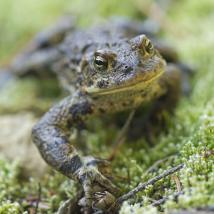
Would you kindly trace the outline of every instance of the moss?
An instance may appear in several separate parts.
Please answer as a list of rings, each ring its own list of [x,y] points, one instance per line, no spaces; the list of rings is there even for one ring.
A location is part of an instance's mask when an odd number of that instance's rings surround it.
[[[179,196],[176,204],[172,198],[158,209],[150,206],[152,200],[157,200],[164,196],[168,196],[177,191],[175,182],[171,177],[161,180],[153,186],[148,187],[144,192],[139,193],[135,199],[124,203],[120,213],[157,213],[161,210],[168,210],[202,206],[214,204],[214,154],[214,113],[213,109],[214,103],[213,69],[214,65],[213,59],[214,55],[212,47],[214,43],[213,34],[213,0],[198,1],[192,0],[185,1],[183,0],[172,4],[166,16],[165,37],[176,46],[182,60],[196,65],[197,71],[192,80],[192,92],[190,98],[182,98],[176,109],[175,115],[169,118],[169,128],[167,134],[162,134],[156,138],[157,143],[152,147],[147,144],[143,137],[136,142],[126,142],[121,148],[112,164],[115,181],[123,192],[129,191],[139,183],[147,180],[173,165],[184,163],[185,167],[176,174],[182,184],[184,195]],[[67,10],[76,12],[80,17],[80,24],[84,25],[100,16],[107,16],[115,13],[123,15],[138,16],[140,11],[134,6],[139,4],[138,0],[132,1],[125,0],[123,4],[118,1],[102,1],[97,0],[90,3],[87,8],[82,7],[83,1],[48,1],[29,1],[23,0],[15,1],[0,1],[0,21],[2,25],[2,31],[4,42],[0,42],[1,46],[1,57],[4,61],[21,46],[35,32],[54,20],[60,13]],[[20,168],[16,162],[12,163],[2,160],[0,164],[1,171],[0,176],[0,213],[10,213],[9,209],[16,209],[13,213],[26,210],[33,206],[28,200],[30,196],[38,197],[38,181],[42,188],[42,199],[40,203],[48,208],[38,211],[51,213],[57,209],[58,205],[69,197],[74,197],[77,189],[73,183],[57,173],[48,173],[43,180],[39,181],[32,179],[21,180]],[[0,102],[4,102],[4,109],[12,109],[10,113],[20,109],[44,112],[53,100],[53,96],[48,94],[45,99],[41,95],[36,80],[27,79],[10,86],[11,90],[7,90],[1,97]],[[94,128],[95,132],[85,131],[83,135],[87,137],[88,153],[103,157],[108,157],[111,150],[111,143],[115,138],[118,131],[114,126],[106,127],[100,120],[96,120]],[[23,94],[28,94],[33,98],[29,101],[21,101]],[[17,5],[25,11],[21,18],[17,9]],[[150,172],[146,171],[158,161],[161,162]],[[31,21],[25,18],[31,16]]]
[[[19,172],[19,168],[17,162],[12,162],[14,163],[10,164],[2,160],[0,162],[1,173],[0,171],[0,179],[0,201],[2,201],[6,199],[7,197],[8,201],[12,195],[17,193],[19,188],[17,185],[17,179]]]
[[[3,202],[1,207],[0,208],[0,214],[7,214],[5,213],[10,214],[19,214],[21,210],[21,208],[19,204],[15,202],[16,203],[11,203],[10,201],[7,201]]]
[[[131,213],[140,214],[144,213],[149,214],[157,214],[159,213],[157,209],[158,208],[152,207],[144,207],[138,203],[137,203],[133,205],[129,204],[128,202],[124,202],[124,203],[120,211],[120,214],[126,214]]]
[[[35,209],[36,203],[39,200],[40,207],[39,205],[38,211],[42,213],[52,213],[57,210],[60,204],[62,199],[70,198],[74,198],[76,193],[76,187],[73,181],[67,179],[59,173],[47,173],[42,180],[39,181],[33,178],[24,178],[22,173],[21,168],[18,162],[8,163],[8,161],[2,158],[0,160],[0,169],[1,167],[0,176],[0,213],[13,213],[11,209],[14,209],[14,213],[18,213],[32,209],[36,210]]]

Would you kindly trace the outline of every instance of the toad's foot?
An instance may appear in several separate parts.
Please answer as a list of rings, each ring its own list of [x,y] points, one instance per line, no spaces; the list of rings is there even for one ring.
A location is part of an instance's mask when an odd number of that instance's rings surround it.
[[[95,199],[93,203],[93,209],[97,211],[97,213],[103,213],[101,212],[105,210],[105,213],[110,213],[108,212],[109,210],[111,214],[114,210],[114,206],[116,202],[116,200],[115,196],[110,193],[106,191],[102,192],[96,192],[94,195]]]
[[[108,161],[92,158],[94,157],[84,157],[83,160],[84,164],[83,165],[76,173],[77,178],[81,184],[83,188],[84,192],[84,198],[80,200],[80,206],[82,206],[86,208],[86,210],[91,210],[92,206],[95,201],[94,193],[101,190],[103,191],[107,191],[112,194],[114,195],[118,194],[118,189],[110,180],[100,173],[98,169],[98,165],[106,165]]]

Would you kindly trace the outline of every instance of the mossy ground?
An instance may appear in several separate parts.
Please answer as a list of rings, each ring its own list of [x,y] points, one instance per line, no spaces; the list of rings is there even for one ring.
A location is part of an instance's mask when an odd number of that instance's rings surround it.
[[[173,1],[166,15],[164,25],[164,36],[177,48],[182,60],[196,66],[197,72],[192,80],[193,89],[190,97],[181,99],[174,116],[169,118],[168,134],[161,134],[156,140],[157,144],[152,147],[148,146],[143,138],[135,142],[125,142],[113,163],[113,171],[118,185],[125,192],[133,188],[139,183],[147,180],[173,165],[184,163],[185,167],[180,172],[176,173],[182,185],[185,194],[180,196],[177,203],[170,200],[160,208],[165,210],[204,206],[214,205],[214,84],[213,86],[214,76],[213,72],[214,64],[213,60],[214,34],[213,26],[214,18],[214,1],[210,0],[199,1],[191,0]],[[36,0],[27,1],[23,0],[18,1],[9,0],[0,2],[0,21],[1,25],[0,42],[0,59],[5,62],[36,32],[50,23],[58,16],[64,12],[73,11],[80,16],[80,24],[87,24],[101,16],[107,16],[112,14],[133,16],[137,17],[141,16],[143,4],[139,0],[129,1],[102,1],[98,0],[92,1],[84,8],[84,1]],[[69,197],[74,197],[76,187],[73,183],[59,174],[52,171],[47,173],[41,181],[33,178],[22,178],[21,168],[15,159],[12,163],[2,159],[0,163],[0,213],[20,213],[35,207],[39,192],[39,184],[41,188],[41,205],[38,213],[53,213],[61,202]],[[3,108],[9,112],[19,111],[19,109],[44,111],[50,104],[50,99],[41,100],[35,80],[26,80],[15,85],[12,92],[0,97]],[[123,205],[121,213],[130,213],[133,209],[135,213],[158,213],[157,208],[148,207],[152,200],[171,194],[177,190],[174,178],[170,177],[159,182],[155,186],[147,188],[144,192],[138,194],[131,207],[128,202]],[[108,157],[110,149],[110,144],[116,133],[110,128],[104,132],[101,121],[97,121],[96,133],[86,132],[88,148],[91,154]],[[31,103],[19,102],[27,90],[32,96]],[[164,160],[151,173],[146,173],[146,170],[159,160]],[[11,93],[17,99],[10,104]]]

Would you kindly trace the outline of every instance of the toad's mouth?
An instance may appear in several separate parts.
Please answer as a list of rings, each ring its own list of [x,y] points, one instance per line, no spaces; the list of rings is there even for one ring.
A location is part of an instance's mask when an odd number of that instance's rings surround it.
[[[163,74],[164,70],[160,70],[157,72],[153,72],[152,74],[146,75],[142,77],[136,77],[133,82],[133,79],[132,81],[128,81],[123,84],[118,85],[114,87],[108,88],[102,88],[104,89],[96,88],[86,88],[85,91],[89,94],[97,96],[98,95],[107,95],[115,93],[125,92],[126,91],[133,90],[137,91],[138,90],[142,90],[148,87],[157,79]]]

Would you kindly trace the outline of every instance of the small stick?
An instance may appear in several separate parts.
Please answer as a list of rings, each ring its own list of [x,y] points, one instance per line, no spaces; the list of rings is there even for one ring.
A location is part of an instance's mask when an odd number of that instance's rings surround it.
[[[147,186],[155,184],[156,182],[169,175],[172,174],[177,171],[183,168],[184,166],[184,164],[181,164],[177,166],[165,171],[161,174],[153,178],[152,178],[148,181],[144,183],[141,183],[135,188],[126,194],[125,194],[117,199],[116,204],[121,204],[125,201],[130,198],[132,198],[140,191],[145,190]]]
[[[117,137],[116,138],[115,142],[113,144],[113,150],[108,159],[110,161],[111,161],[115,158],[116,154],[118,151],[120,147],[124,142],[125,140],[125,136],[127,132],[131,122],[135,114],[135,111],[137,110],[132,110],[129,115],[125,123],[119,133]]]
[[[172,178],[175,182],[176,183],[177,191],[177,192],[181,192],[182,190],[182,185],[180,180],[178,176],[177,175],[173,175]]]
[[[163,198],[152,203],[151,206],[155,206],[155,207],[160,205],[164,203],[168,200],[170,196],[166,196],[164,197]],[[179,195],[181,195],[185,193],[182,191],[178,192],[177,192],[172,195],[170,195],[174,198],[172,199],[176,199]]]
[[[171,156],[166,157],[163,159],[158,160],[151,166],[146,170],[143,176],[147,176],[146,175],[151,172],[155,169],[162,163],[170,159],[171,158],[175,157],[175,155],[171,155]]]
[[[40,201],[41,201],[41,185],[42,184],[38,183],[38,197],[36,203],[35,210],[35,214],[37,214]]]

